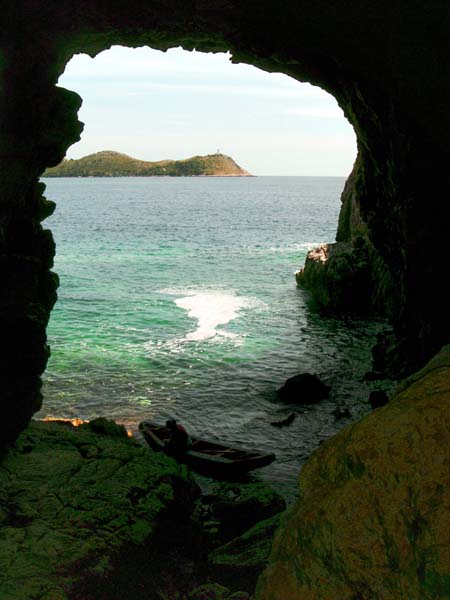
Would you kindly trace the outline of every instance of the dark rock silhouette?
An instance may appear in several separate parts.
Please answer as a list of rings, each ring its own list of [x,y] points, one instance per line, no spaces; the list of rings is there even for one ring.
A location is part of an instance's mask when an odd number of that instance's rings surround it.
[[[382,390],[372,390],[369,395],[369,403],[373,410],[374,409],[379,408],[386,405],[389,401],[389,398],[386,392]]]
[[[327,398],[329,394],[329,387],[322,382],[317,376],[307,373],[302,373],[289,378],[277,391],[277,399],[284,403],[294,403],[303,405],[312,404],[319,402],[323,399]]]

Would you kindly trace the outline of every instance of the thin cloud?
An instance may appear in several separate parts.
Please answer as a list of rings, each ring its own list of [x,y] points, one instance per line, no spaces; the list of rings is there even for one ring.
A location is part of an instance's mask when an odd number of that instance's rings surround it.
[[[336,106],[324,107],[301,107],[291,108],[286,111],[286,114],[290,116],[327,119],[339,119],[345,116],[343,112],[337,104]]]
[[[100,53],[95,59],[83,54],[78,55],[69,63],[59,82],[60,85],[73,89],[81,85],[111,86],[128,85],[133,93],[138,90],[170,90],[186,92],[225,93],[260,95],[280,97],[299,96],[314,98],[322,98],[328,94],[319,88],[306,83],[301,83],[281,73],[267,73],[250,65],[231,63],[229,54],[207,54],[199,52],[187,52],[180,49],[169,50],[165,53],[147,48],[130,49],[119,47],[114,47],[108,51]],[[239,90],[234,89],[239,86]]]
[[[130,89],[122,91],[124,95],[136,95],[157,92],[186,93],[214,94],[223,95],[251,96],[273,98],[296,98],[300,101],[305,99],[309,100],[314,98],[323,99],[326,92],[312,88],[309,90],[299,86],[296,88],[287,88],[267,86],[247,86],[228,84],[190,83],[190,84],[174,82],[138,82],[130,85]]]

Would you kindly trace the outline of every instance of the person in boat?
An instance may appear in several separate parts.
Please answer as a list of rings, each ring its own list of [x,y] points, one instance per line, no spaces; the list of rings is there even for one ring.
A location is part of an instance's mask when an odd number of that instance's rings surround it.
[[[170,438],[163,449],[165,453],[171,456],[176,457],[182,456],[188,449],[191,445],[192,441],[185,428],[180,424],[178,424],[174,418],[171,418],[166,421],[166,426],[170,432]]]

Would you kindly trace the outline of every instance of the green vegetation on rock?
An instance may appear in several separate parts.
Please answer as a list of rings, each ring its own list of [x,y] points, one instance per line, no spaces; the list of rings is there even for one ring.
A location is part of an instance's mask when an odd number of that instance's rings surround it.
[[[163,454],[156,454],[121,435],[120,427],[108,426],[103,419],[98,425],[74,427],[57,423],[32,422],[18,440],[16,446],[4,459],[0,467],[0,598],[11,600],[22,600],[34,598],[67,598],[76,597],[91,598],[91,590],[101,589],[101,582],[109,580],[125,555],[139,565],[137,557],[158,545],[157,530],[166,519],[182,519],[194,502],[198,489],[185,468]],[[103,429],[104,434],[94,433],[92,429]],[[144,570],[151,571],[151,563]]]
[[[147,600],[179,600],[247,600],[253,591],[257,576],[265,565],[278,519],[270,519],[249,529],[256,521],[284,508],[284,500],[265,483],[217,484],[204,500],[213,517],[224,518],[212,544],[208,533],[201,527],[194,508],[200,508],[200,491],[184,465],[180,465],[163,453],[155,453],[128,436],[124,427],[104,418],[99,418],[75,428],[70,422],[32,422],[5,456],[0,467],[0,600],[95,600],[99,598],[141,600],[143,591]],[[223,546],[224,542],[244,531],[243,536]]]
[[[154,176],[250,176],[248,172],[244,170],[230,157],[219,153],[205,156],[196,156],[183,160],[166,160],[155,162],[149,162],[133,158],[121,153],[110,151],[103,151],[77,159],[64,159],[58,166],[47,169],[44,173],[43,177],[95,177]]]

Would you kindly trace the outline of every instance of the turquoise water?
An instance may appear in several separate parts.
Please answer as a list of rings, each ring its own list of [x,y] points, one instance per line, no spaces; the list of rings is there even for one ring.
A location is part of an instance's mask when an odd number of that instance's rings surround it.
[[[92,419],[100,415],[116,419],[133,431],[141,419],[165,419],[169,414],[179,418],[193,434],[275,452],[279,459],[261,472],[261,476],[292,492],[300,465],[320,442],[352,419],[336,421],[331,413],[338,403],[348,405],[354,419],[368,412],[367,391],[360,378],[369,367],[370,345],[380,325],[363,321],[342,321],[320,317],[310,309],[306,294],[296,287],[294,273],[303,263],[308,249],[334,239],[344,178],[260,177],[256,178],[176,178],[46,179],[47,197],[57,202],[57,210],[45,223],[53,232],[57,246],[55,270],[60,276],[59,299],[53,311],[48,332],[52,353],[44,380],[44,404],[40,416]],[[274,392],[288,376],[307,371],[319,374],[333,389],[330,399],[310,408],[282,407],[273,402]],[[298,413],[293,425],[280,431],[269,424],[292,411]]]

